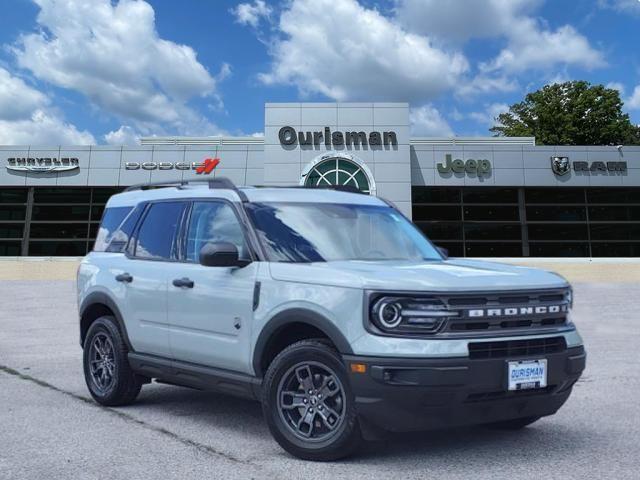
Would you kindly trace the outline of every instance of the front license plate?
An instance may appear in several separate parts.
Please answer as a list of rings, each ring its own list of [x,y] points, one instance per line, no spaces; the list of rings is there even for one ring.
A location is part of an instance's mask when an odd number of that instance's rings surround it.
[[[508,390],[512,391],[530,389],[545,388],[547,385],[547,359],[540,359],[538,360],[516,361],[508,362]]]

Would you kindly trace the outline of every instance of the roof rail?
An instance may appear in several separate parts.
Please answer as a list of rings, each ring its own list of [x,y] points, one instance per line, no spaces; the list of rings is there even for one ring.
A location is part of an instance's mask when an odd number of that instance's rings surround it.
[[[198,184],[207,183],[210,189],[226,189],[235,191],[243,202],[249,201],[245,194],[245,193],[238,189],[234,183],[229,179],[225,177],[219,177],[211,179],[203,179],[183,180],[159,182],[150,182],[132,185],[123,190],[126,192],[140,190],[145,190],[157,187],[161,188],[166,187],[175,187],[180,189],[187,185],[194,184]]]

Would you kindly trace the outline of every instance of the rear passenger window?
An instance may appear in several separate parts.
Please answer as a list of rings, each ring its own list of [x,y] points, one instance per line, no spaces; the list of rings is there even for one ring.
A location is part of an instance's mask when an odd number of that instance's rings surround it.
[[[175,253],[174,249],[177,229],[185,206],[185,202],[162,202],[152,204],[143,220],[142,224],[138,232],[137,237],[134,255],[139,258],[163,260],[175,259]]]
[[[127,215],[132,209],[132,207],[117,207],[113,208],[107,208],[104,213],[96,238],[93,250],[97,252],[105,252],[114,232],[120,225]]]
[[[119,253],[123,252],[135,227],[145,208],[145,204],[140,204],[126,217],[119,227],[113,234],[106,248],[106,252]]]
[[[237,247],[240,259],[249,260],[250,258],[246,245],[242,228],[234,211],[228,204],[220,202],[194,202],[187,231],[186,252],[186,260],[193,262],[199,262],[199,254],[202,247],[208,243],[228,242],[233,244]]]

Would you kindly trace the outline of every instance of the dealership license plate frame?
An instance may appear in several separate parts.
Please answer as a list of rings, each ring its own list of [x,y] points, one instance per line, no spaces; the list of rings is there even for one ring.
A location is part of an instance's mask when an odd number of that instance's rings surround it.
[[[540,358],[538,359],[532,359],[512,361],[507,361],[507,377],[506,382],[508,391],[517,391],[542,389],[547,387],[548,377],[548,362],[546,358]],[[536,376],[533,377],[524,381],[520,379],[512,380],[512,371],[518,368],[528,367],[526,366],[542,366],[543,370],[542,375]]]

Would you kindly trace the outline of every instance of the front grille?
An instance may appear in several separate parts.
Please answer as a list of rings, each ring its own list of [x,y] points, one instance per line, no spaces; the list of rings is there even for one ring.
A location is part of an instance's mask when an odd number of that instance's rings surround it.
[[[542,355],[561,352],[566,350],[566,342],[564,337],[551,337],[549,338],[541,338],[521,340],[479,342],[472,342],[468,344],[469,352],[470,359],[490,359]]]
[[[452,335],[486,334],[501,332],[508,335],[510,331],[521,331],[526,330],[527,334],[559,327],[567,324],[567,314],[563,311],[531,315],[521,312],[517,315],[486,315],[479,317],[471,316],[469,312],[479,308],[486,312],[492,309],[507,310],[525,307],[530,308],[568,305],[567,288],[541,290],[505,292],[438,295],[438,299],[444,304],[449,311],[458,312],[459,316],[447,320],[439,332]]]
[[[469,320],[453,320],[449,322],[448,329],[451,332],[464,332],[490,330],[544,328],[566,324],[566,317],[558,317],[556,318],[546,318],[533,320],[529,319],[499,320],[501,319],[489,321],[483,320],[479,321]]]

